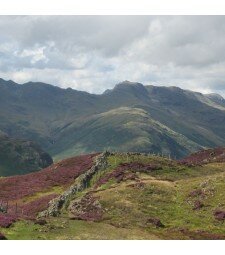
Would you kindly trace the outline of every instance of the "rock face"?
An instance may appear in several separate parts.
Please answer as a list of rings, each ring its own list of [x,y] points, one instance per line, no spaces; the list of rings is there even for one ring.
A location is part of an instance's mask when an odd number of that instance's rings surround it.
[[[7,176],[28,173],[39,170],[43,168],[47,167],[53,163],[53,161],[50,155],[42,150],[38,145],[33,142],[11,138],[5,135],[0,135],[0,176]]]
[[[40,213],[39,213],[38,217],[41,218],[41,217],[54,216],[54,217],[59,215],[60,213],[60,209],[62,208],[64,204],[70,197],[78,192],[82,191],[86,188],[88,187],[88,183],[91,179],[94,174],[104,169],[108,166],[107,159],[107,158],[110,154],[109,152],[105,152],[97,156],[95,160],[95,164],[85,173],[81,175],[76,179],[74,184],[66,191],[63,194],[56,198],[50,201],[48,209]]]

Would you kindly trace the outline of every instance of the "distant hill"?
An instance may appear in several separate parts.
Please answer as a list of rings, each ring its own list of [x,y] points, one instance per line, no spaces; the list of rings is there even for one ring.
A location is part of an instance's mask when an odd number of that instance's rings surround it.
[[[191,91],[183,90],[177,87],[159,87],[126,81],[117,84],[115,88],[100,95],[96,95],[70,89],[63,89],[48,84],[31,82],[21,85],[17,84],[12,81],[7,81],[0,79],[0,130],[12,137],[33,140],[49,153],[56,159],[62,159],[70,156],[105,150],[149,152],[158,154],[169,155],[174,158],[180,158],[198,150],[210,147],[225,146],[225,101],[221,96],[213,94],[207,95]]]
[[[15,175],[23,174],[39,170],[48,166],[53,163],[51,156],[47,153],[42,150],[38,145],[33,142],[22,140],[11,138],[3,134],[0,134],[0,176],[4,176]]]

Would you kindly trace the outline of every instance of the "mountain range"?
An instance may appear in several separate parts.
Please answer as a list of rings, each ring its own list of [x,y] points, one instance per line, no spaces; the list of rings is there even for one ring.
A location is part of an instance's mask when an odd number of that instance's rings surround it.
[[[26,239],[56,240],[63,239],[176,239],[225,239],[224,231],[225,209],[223,202],[224,195],[225,161],[225,99],[217,94],[205,94],[181,89],[177,87],[160,87],[133,82],[125,81],[99,95],[70,89],[64,89],[44,83],[32,82],[21,84],[0,79],[0,233],[0,239]]]
[[[112,151],[125,151],[144,152],[167,155],[173,158],[181,158],[193,152],[206,148],[224,146],[225,142],[225,101],[222,96],[215,94],[204,94],[173,87],[154,86],[150,85],[145,86],[140,83],[125,81],[118,84],[111,90],[106,90],[103,94],[97,95],[71,89],[64,89],[48,84],[36,82],[29,82],[21,85],[14,82],[0,79],[0,131],[15,139],[24,139],[33,141],[38,144],[56,160],[62,159],[75,155],[101,151],[108,149]]]

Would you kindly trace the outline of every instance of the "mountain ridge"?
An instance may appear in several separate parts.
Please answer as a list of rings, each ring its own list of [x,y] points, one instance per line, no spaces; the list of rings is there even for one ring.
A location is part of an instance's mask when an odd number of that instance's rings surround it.
[[[224,128],[225,124],[225,101],[212,99],[198,92],[194,92],[175,87],[156,86],[150,85],[145,86],[141,83],[125,81],[117,84],[113,89],[99,95],[70,89],[63,89],[49,84],[33,82],[29,82],[24,85],[17,85],[11,81],[0,80],[0,115],[1,119],[0,130],[12,137],[35,141],[56,159],[61,159],[65,157],[98,151],[102,151],[107,148],[118,151],[131,151],[136,150],[142,152],[166,153],[178,158],[183,157],[197,150],[209,147],[223,146],[225,142]],[[186,146],[190,143],[194,146]],[[112,114],[113,110],[117,114]],[[147,114],[142,114],[144,110]]]
[[[97,94],[88,92],[87,91],[74,89],[70,87],[65,88],[55,85],[48,83],[35,81],[30,81],[23,83],[17,83],[12,80],[8,80],[1,78],[0,79],[0,86],[3,85],[12,85],[25,86],[33,84],[34,85],[39,85],[52,87],[57,88],[61,90],[68,90],[76,92],[86,93],[86,94],[99,96],[104,94],[107,91],[111,91],[127,85],[130,86],[137,87],[142,88],[140,87],[149,88],[147,87],[161,88],[174,89],[182,91],[190,92],[207,96],[214,98],[213,97],[218,99],[225,100],[223,96],[217,93],[211,92],[213,93],[205,93],[198,92],[193,90],[183,89],[178,86],[169,86],[161,85],[159,86],[148,84],[145,85],[139,82],[135,82],[127,80],[125,80],[116,84],[113,88],[109,89],[107,89],[101,93]]]

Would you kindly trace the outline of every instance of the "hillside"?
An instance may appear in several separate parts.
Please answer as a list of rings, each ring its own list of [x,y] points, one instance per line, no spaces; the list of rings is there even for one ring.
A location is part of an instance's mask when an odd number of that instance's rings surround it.
[[[0,132],[0,176],[5,176],[23,174],[39,170],[48,166],[53,163],[51,156],[45,152],[36,144],[34,142],[11,138]]]
[[[220,148],[204,150],[194,153],[188,156],[181,160],[180,161],[181,163],[186,164],[190,164],[195,165],[200,164],[198,165],[204,164],[216,162],[225,162],[225,148],[221,147]]]
[[[12,137],[33,140],[57,160],[77,155],[109,149],[115,151],[125,151],[148,152],[166,155],[176,158],[181,158],[193,152],[209,147],[224,146],[225,142],[224,128],[225,124],[225,101],[221,96],[213,94],[205,95],[195,92],[185,90],[175,87],[167,87],[145,86],[139,83],[134,83],[126,81],[118,84],[112,89],[100,95],[96,95],[70,89],[63,89],[48,84],[31,82],[21,85],[17,84],[12,81],[7,81],[0,79],[0,130]]]
[[[167,158],[149,154],[131,153],[111,153],[97,154],[76,157],[60,162],[36,173],[20,176],[4,178],[0,179],[1,190],[0,199],[8,200],[8,212],[0,215],[0,233],[8,239],[221,239],[225,239],[224,231],[225,207],[223,200],[225,193],[224,179],[225,175],[225,163],[216,161],[200,165],[188,165]],[[16,186],[14,190],[10,189],[13,182]],[[2,207],[7,206],[3,202]]]

